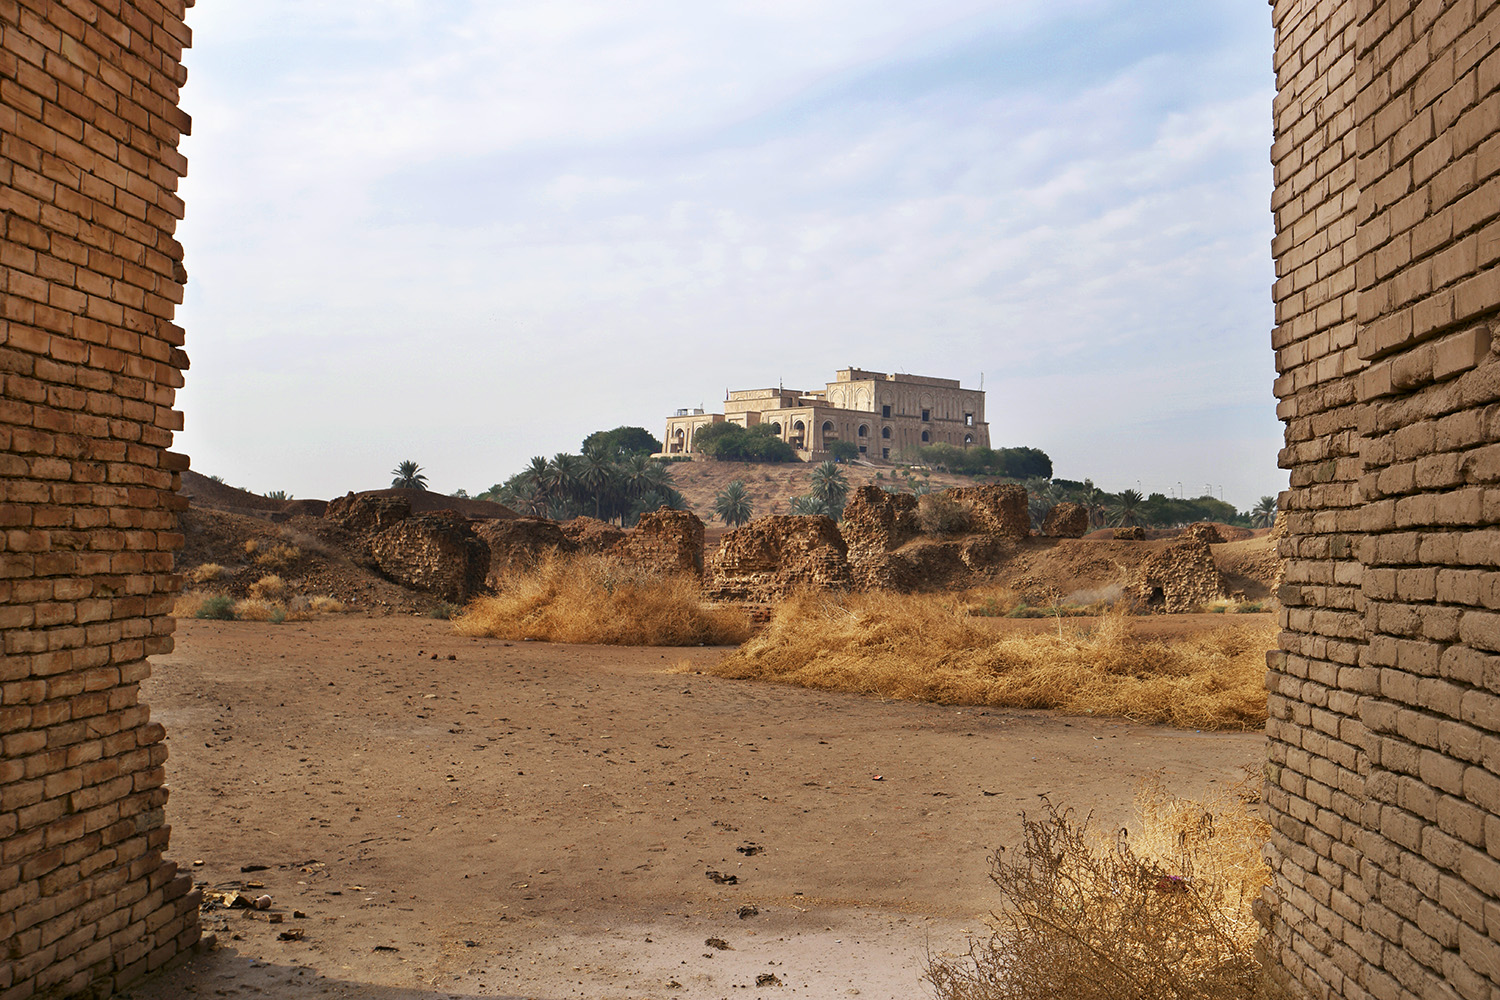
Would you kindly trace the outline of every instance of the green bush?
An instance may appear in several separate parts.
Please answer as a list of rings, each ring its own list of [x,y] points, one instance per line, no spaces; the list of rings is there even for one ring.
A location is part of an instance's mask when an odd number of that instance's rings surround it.
[[[195,613],[195,618],[201,619],[224,620],[235,620],[235,615],[233,609],[234,600],[226,595],[217,595],[206,598]]]

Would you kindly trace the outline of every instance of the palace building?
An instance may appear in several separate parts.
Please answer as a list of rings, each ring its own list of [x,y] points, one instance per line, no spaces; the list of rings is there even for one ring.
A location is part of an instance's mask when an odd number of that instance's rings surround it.
[[[722,414],[682,408],[666,420],[665,453],[669,455],[693,455],[693,435],[701,426],[726,421],[749,427],[767,424],[805,460],[823,460],[835,441],[854,442],[863,458],[890,461],[904,449],[943,442],[959,447],[990,446],[988,426],[984,416],[984,391],[962,388],[958,380],[902,374],[890,374],[850,368],[839,370],[823,390],[805,392],[783,388],[735,390],[727,393]]]

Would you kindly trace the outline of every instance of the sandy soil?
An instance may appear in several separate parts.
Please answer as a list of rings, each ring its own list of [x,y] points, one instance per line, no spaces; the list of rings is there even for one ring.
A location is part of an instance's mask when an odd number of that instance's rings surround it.
[[[172,856],[209,890],[271,896],[270,910],[213,909],[203,915],[220,946],[131,994],[138,1000],[225,996],[428,998],[468,997],[713,998],[745,995],[888,998],[930,996],[919,980],[925,952],[959,949],[993,904],[985,874],[991,852],[1018,839],[1018,813],[1037,810],[1043,794],[1111,824],[1127,821],[1137,780],[1155,773],[1174,791],[1191,795],[1260,767],[1261,736],[1210,734],[1048,714],[897,703],[667,672],[684,661],[705,662],[720,651],[561,646],[459,638],[431,619],[347,617],[288,625],[182,621],[175,654],[158,658],[144,694],[170,735]]]

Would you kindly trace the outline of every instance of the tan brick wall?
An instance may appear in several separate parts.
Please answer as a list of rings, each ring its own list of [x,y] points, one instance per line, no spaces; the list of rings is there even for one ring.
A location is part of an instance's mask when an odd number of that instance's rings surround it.
[[[0,0],[0,506],[0,970],[3,1000],[119,987],[167,961],[198,939],[196,893],[162,856],[166,845],[163,732],[137,698],[149,656],[171,648],[172,552],[181,542],[175,523],[177,473],[187,461],[166,451],[181,420],[172,405],[185,363],[182,331],[171,322],[186,279],[172,232],[184,209],[174,190],[186,164],[176,147],[189,122],[176,105],[187,41],[184,0]]]
[[[1288,470],[1281,651],[1271,657],[1267,807],[1276,832],[1271,852],[1278,892],[1268,920],[1278,963],[1316,997],[1500,996],[1500,672],[1500,531],[1500,407],[1500,367],[1491,355],[1491,324],[1500,305],[1500,52],[1500,4],[1478,0],[1285,0],[1272,4],[1279,94],[1275,103],[1277,392],[1287,435],[1281,464]]]

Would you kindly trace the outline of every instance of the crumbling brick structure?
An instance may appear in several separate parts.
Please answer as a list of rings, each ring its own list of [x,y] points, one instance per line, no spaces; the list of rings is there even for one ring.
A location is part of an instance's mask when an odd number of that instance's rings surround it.
[[[1190,536],[1151,555],[1143,564],[1127,589],[1137,607],[1152,614],[1178,614],[1199,612],[1206,604],[1225,598],[1227,589],[1224,578],[1216,564],[1208,544],[1197,536]]]
[[[783,598],[800,589],[847,589],[851,580],[847,556],[847,546],[835,522],[824,516],[771,515],[725,533],[708,567],[703,596],[711,600],[746,602],[767,602]]]
[[[0,0],[0,440],[0,639],[0,996],[16,998],[116,991],[198,941],[198,895],[163,855],[167,845],[164,733],[137,698],[149,656],[172,649],[173,550],[181,544],[173,513],[183,505],[173,493],[187,460],[168,451],[181,417],[172,407],[184,367],[183,331],[172,323],[186,277],[173,233],[184,207],[174,192],[186,165],[176,146],[189,121],[176,107],[185,45],[184,0]]]
[[[1315,997],[1494,997],[1500,994],[1500,614],[1500,406],[1500,365],[1491,348],[1500,302],[1500,6],[1492,0],[1275,0],[1271,7],[1277,42],[1274,122],[1277,396],[1286,428],[1282,464],[1291,473],[1278,524],[1284,567],[1281,650],[1271,656],[1267,809],[1274,826],[1275,891],[1264,911],[1278,967]]]
[[[491,551],[463,515],[452,511],[441,510],[413,515],[365,539],[371,557],[381,573],[391,580],[411,588],[426,591],[446,601],[464,603],[484,588],[491,566]]]
[[[704,524],[693,512],[674,510],[663,507],[656,511],[642,514],[635,528],[608,550],[608,554],[625,564],[648,572],[662,575],[685,574],[701,576],[704,568]]]
[[[1090,529],[1088,508],[1078,503],[1064,501],[1056,504],[1048,510],[1041,528],[1041,534],[1046,537],[1063,538],[1082,538]]]

